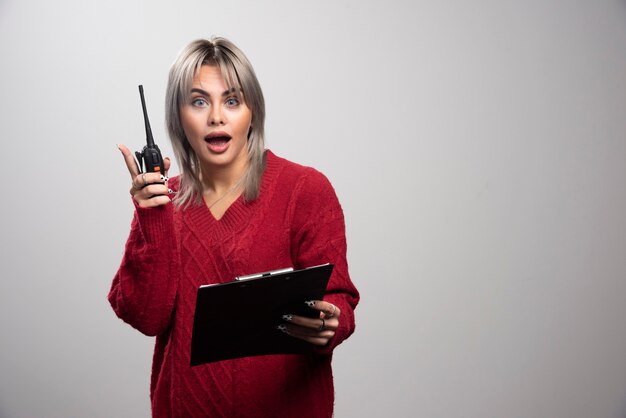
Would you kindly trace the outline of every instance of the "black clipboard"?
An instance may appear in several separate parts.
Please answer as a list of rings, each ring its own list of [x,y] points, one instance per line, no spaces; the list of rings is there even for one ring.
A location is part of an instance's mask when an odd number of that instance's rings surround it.
[[[242,277],[231,282],[201,286],[198,288],[191,345],[191,366],[218,361],[251,356],[274,354],[300,354],[311,353],[315,347],[311,344],[287,335],[275,327],[284,322],[281,315],[290,314],[312,317],[319,317],[319,311],[309,308],[304,302],[308,300],[322,300],[333,268],[331,263],[299,270],[262,273]]]

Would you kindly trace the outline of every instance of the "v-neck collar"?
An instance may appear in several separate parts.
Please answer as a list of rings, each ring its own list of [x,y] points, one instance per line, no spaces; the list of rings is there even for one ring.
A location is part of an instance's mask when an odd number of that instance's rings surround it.
[[[207,236],[208,233],[217,239],[222,238],[227,235],[242,228],[246,224],[250,214],[251,207],[255,205],[256,201],[244,203],[243,196],[239,196],[229,207],[218,221],[203,200],[201,204],[195,205],[187,210],[187,216],[192,223],[195,231],[201,236]]]
[[[258,198],[253,201],[245,201],[242,193],[227,209],[218,221],[203,200],[200,204],[191,206],[185,209],[186,216],[192,224],[193,228],[197,235],[206,238],[210,237],[211,240],[221,240],[232,234],[241,230],[251,221],[252,215],[258,208],[262,200],[269,198],[268,194],[273,194],[273,190],[269,190],[269,186],[273,183],[274,178],[278,173],[280,165],[277,157],[270,151],[266,149],[266,164],[261,183],[261,186]]]
[[[207,203],[203,198],[202,201],[208,210],[210,215],[211,215],[216,222],[220,222],[227,214],[230,210],[230,208],[238,202],[241,201],[243,204],[243,193],[242,193],[232,202],[231,202],[224,212],[223,212],[221,217],[218,219],[212,211],[211,209],[211,205],[207,204]]]

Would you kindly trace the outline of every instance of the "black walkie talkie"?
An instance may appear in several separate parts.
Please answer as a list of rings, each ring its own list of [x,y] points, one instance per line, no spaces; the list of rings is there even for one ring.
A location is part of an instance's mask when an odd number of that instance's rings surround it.
[[[158,147],[154,142],[148,118],[143,91],[143,86],[139,84],[139,89],[145,123],[147,145],[143,148],[141,152],[136,151],[135,154],[139,163],[140,172],[142,172],[142,164],[145,168],[145,172],[158,172],[165,176],[165,170],[162,156]]]

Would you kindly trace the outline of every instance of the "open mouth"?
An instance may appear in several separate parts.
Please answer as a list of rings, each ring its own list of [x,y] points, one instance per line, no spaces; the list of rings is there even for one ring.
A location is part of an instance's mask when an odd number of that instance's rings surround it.
[[[215,132],[208,135],[204,138],[210,151],[214,153],[223,153],[228,149],[229,145],[229,141],[231,140],[231,136],[224,132]]]
[[[222,132],[215,132],[210,134],[205,137],[205,142],[206,142],[212,145],[223,145],[228,142],[231,138],[231,136],[226,133]]]

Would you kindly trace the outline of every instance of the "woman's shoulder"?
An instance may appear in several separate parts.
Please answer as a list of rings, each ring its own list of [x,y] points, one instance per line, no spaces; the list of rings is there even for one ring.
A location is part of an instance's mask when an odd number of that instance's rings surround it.
[[[301,183],[305,183],[311,186],[320,186],[327,187],[331,185],[327,177],[320,171],[312,167],[303,165],[278,156],[268,149],[266,155],[267,161],[266,159],[267,168],[271,170],[276,170],[280,172],[281,178],[282,181],[289,180],[293,181],[294,185]]]
[[[274,181],[270,180],[274,187],[275,195],[283,196],[293,204],[300,206],[304,210],[310,210],[324,206],[328,206],[332,202],[338,202],[337,196],[334,188],[326,176],[315,168],[299,164],[277,156],[270,151],[267,151],[267,169],[274,171],[276,173]]]

